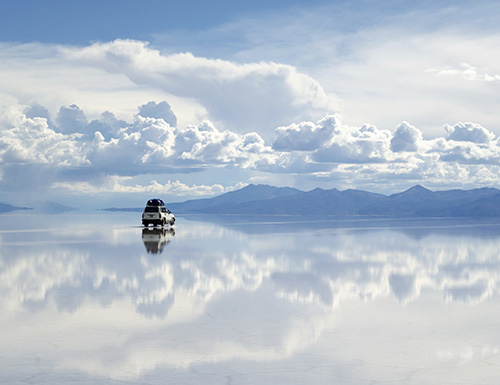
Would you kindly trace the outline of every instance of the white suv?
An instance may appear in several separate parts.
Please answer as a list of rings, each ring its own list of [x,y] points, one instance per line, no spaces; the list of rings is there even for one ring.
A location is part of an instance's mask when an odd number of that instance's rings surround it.
[[[172,226],[175,222],[175,218],[173,214],[165,207],[164,202],[160,199],[150,199],[147,204],[142,215],[142,224],[147,227],[151,224],[155,226],[164,226],[168,224]]]

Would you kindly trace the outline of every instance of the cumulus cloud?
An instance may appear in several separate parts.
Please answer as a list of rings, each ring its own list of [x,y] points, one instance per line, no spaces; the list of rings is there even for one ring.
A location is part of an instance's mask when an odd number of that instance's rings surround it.
[[[391,151],[396,152],[407,151],[414,152],[418,150],[419,143],[422,142],[422,132],[416,128],[412,126],[406,122],[402,122],[396,129],[390,143],[391,145]]]
[[[360,127],[354,127],[342,126],[337,135],[334,136],[330,144],[317,150],[312,154],[312,158],[317,162],[336,163],[377,163],[389,161],[392,157],[389,142],[391,134],[388,130],[381,130],[374,126],[370,125],[364,125]]]
[[[62,106],[56,118],[56,122],[58,131],[66,134],[77,133],[83,133],[88,124],[88,122],[84,112],[75,104],[68,106]]]
[[[41,118],[45,118],[49,123],[50,119],[50,115],[48,109],[35,102],[24,109],[24,115],[28,118],[34,118],[38,117]]]
[[[117,119],[115,115],[112,112],[106,111],[101,114],[99,118],[92,121],[89,125],[87,131],[90,137],[93,138],[96,132],[100,132],[106,139],[110,139],[117,136],[120,130],[127,127],[128,123],[125,121]]]
[[[158,119],[162,119],[172,127],[177,127],[177,118],[170,106],[167,102],[163,101],[159,103],[153,102],[155,101],[151,101],[146,104],[139,107],[139,111],[138,115],[145,117],[155,118]]]
[[[217,60],[197,57],[190,53],[182,53],[166,55],[150,47],[146,42],[126,40],[117,40],[109,43],[98,43],[82,48],[61,48],[60,54],[64,60],[74,61],[115,73],[125,74],[132,82],[158,88],[170,94],[198,101],[207,110],[210,120],[220,123],[227,129],[238,132],[256,131],[263,136],[271,135],[275,127],[295,121],[318,119],[326,114],[338,111],[338,102],[336,96],[326,93],[317,80],[300,72],[293,66],[268,62],[241,64],[223,60]]]
[[[245,184],[240,182],[230,186],[224,186],[220,184],[207,185],[199,184],[188,185],[178,180],[172,181],[169,180],[165,183],[161,183],[153,179],[150,184],[146,185],[136,184],[131,184],[133,178],[114,175],[112,175],[104,179],[100,179],[99,183],[91,182],[57,182],[52,185],[52,189],[63,189],[71,192],[86,193],[140,193],[163,194],[172,194],[176,196],[200,196],[215,195],[239,189],[245,187]]]
[[[474,143],[460,143],[460,144],[452,146],[442,152],[439,160],[450,162],[457,162],[463,164],[471,163],[474,164],[491,164],[500,165],[500,149],[497,147],[488,147],[480,146]]]
[[[495,136],[492,132],[478,124],[467,122],[469,123],[458,123],[453,126],[447,124],[444,126],[447,133],[447,138],[452,140],[477,143],[482,144],[486,144],[493,140]]]
[[[144,117],[149,107],[154,113],[160,105],[160,111],[165,112],[166,103],[149,103],[140,107],[140,111],[131,123],[119,120],[110,112],[103,112],[100,118],[88,123],[82,110],[75,105],[61,107],[55,128],[50,127],[47,118],[38,117],[29,118],[24,114],[37,115],[36,111],[44,111],[39,106],[34,109],[14,103],[3,109],[0,142],[1,177],[4,189],[26,188],[26,183],[35,181],[46,188],[51,186],[76,192],[71,186],[77,186],[81,192],[88,192],[93,188],[102,192],[104,188],[117,192],[161,191],[181,194],[181,189],[154,187],[121,188],[115,183],[110,183],[107,177],[115,175],[124,177],[157,173],[198,171],[212,167],[256,168],[274,163],[278,157],[257,133],[239,134],[228,130],[220,131],[209,121],[193,126],[178,128],[171,126],[164,118]],[[193,195],[199,195],[198,191],[204,191],[208,194],[217,193],[217,189],[189,188]]]
[[[378,163],[388,161],[392,158],[389,144],[390,132],[386,130],[381,130],[374,126],[366,124],[360,127],[353,127],[342,125],[339,116],[327,116],[315,123],[308,121],[283,127],[278,127],[275,131],[275,139],[272,148],[283,152],[308,151],[310,155],[309,160],[320,163]]]
[[[339,124],[338,119],[334,116],[327,116],[315,124],[311,122],[304,122],[297,124],[292,124],[288,126],[278,127],[275,131],[275,138],[273,144],[273,148],[277,150],[288,151],[298,150],[303,151],[312,151],[322,147],[331,141],[334,132],[339,130]]]
[[[174,152],[175,130],[162,119],[146,118],[138,115],[135,119],[133,124],[119,130],[116,137],[106,141],[104,137],[100,132],[96,132],[92,142],[88,144],[88,157],[94,166],[109,172],[131,172],[130,168],[134,168],[139,165],[160,165],[170,157]],[[141,172],[148,172],[146,169]]]
[[[10,128],[5,126],[0,129],[0,159],[3,164],[24,164],[28,163],[37,164],[56,164],[62,166],[80,166],[88,163],[83,150],[78,144],[79,138],[79,134],[74,134],[66,135],[56,132],[48,126],[47,119],[43,118],[27,118],[24,114],[20,113],[16,118],[10,120]]]
[[[177,163],[223,165],[228,165],[239,166],[244,168],[253,167],[259,164],[271,164],[275,162],[276,156],[270,147],[266,146],[263,139],[256,133],[248,133],[243,135],[228,131],[218,131],[213,124],[207,121],[200,125],[187,127],[178,131],[176,142],[176,149],[178,156]]]
[[[3,97],[0,114],[0,174],[3,191],[28,190],[39,188],[77,192],[121,192],[125,193],[156,192],[183,194],[181,187],[176,188],[174,182],[165,184],[157,182],[159,175],[220,170],[220,174],[230,170],[251,171],[254,177],[265,176],[272,179],[273,175],[300,176],[316,185],[324,181],[339,187],[380,190],[382,186],[407,186],[425,180],[427,186],[444,186],[465,180],[471,187],[477,184],[495,186],[499,184],[500,149],[497,138],[486,128],[474,123],[458,123],[453,126],[445,125],[445,136],[432,139],[424,139],[420,130],[404,121],[393,132],[367,124],[357,127],[342,124],[340,115],[328,115],[316,122],[304,121],[276,128],[274,141],[269,145],[258,132],[241,133],[220,128],[208,120],[198,124],[179,127],[173,126],[175,115],[167,102],[149,102],[140,106],[139,111],[130,122],[118,119],[112,112],[106,111],[89,123],[83,110],[76,105],[62,106],[54,124],[46,110],[40,105],[24,105]],[[193,184],[185,190],[194,195],[217,193],[221,179],[204,184]],[[152,175],[149,184],[137,178]]]
[[[38,117],[28,118],[23,114],[21,105],[14,105],[9,108],[7,113],[3,115],[3,123],[0,127],[0,165],[1,191],[25,191],[36,192],[48,188],[55,179],[60,169],[75,167],[87,167],[90,163],[87,158],[85,151],[80,144],[81,135],[77,134],[66,135],[56,132],[48,126],[47,119]]]

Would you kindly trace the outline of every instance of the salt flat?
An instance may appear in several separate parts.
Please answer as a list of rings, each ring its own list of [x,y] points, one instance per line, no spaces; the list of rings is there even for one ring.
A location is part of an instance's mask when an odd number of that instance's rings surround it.
[[[119,383],[148,384],[365,384],[382,383],[413,384],[493,384],[500,376],[500,304],[498,292],[500,276],[500,224],[494,221],[438,220],[383,220],[319,218],[178,217],[175,229],[142,229],[138,213],[56,215],[0,215],[0,382],[7,384],[112,384]]]

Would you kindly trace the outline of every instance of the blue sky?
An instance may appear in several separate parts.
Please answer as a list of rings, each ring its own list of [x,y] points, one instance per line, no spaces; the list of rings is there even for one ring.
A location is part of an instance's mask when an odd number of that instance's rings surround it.
[[[391,194],[419,183],[433,189],[499,186],[500,156],[498,106],[500,86],[500,69],[496,47],[500,46],[499,3],[492,1],[272,1],[235,2],[175,1],[21,1],[0,3],[0,200],[17,203],[38,197],[68,200],[92,198],[93,203],[119,199],[131,203],[150,195],[179,200],[222,193],[253,182],[301,188],[357,188]]]
[[[127,39],[152,40],[156,35],[171,31],[203,31],[237,19],[252,16],[258,17],[263,12],[279,12],[284,9],[297,8],[305,2],[296,0],[278,0],[270,2],[262,0],[246,1],[218,1],[186,0],[182,1],[148,0],[141,1],[133,0],[99,0],[77,1],[55,0],[38,1],[34,0],[2,1],[0,20],[2,24],[2,36],[4,40],[26,42],[38,41],[40,42],[85,45],[94,41],[106,41],[120,38]],[[328,4],[328,1],[310,1],[307,5]]]

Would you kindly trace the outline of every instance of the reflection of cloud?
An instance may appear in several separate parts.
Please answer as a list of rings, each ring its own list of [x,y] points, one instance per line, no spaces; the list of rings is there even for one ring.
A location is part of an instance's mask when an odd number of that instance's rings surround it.
[[[418,296],[416,285],[416,277],[411,275],[397,274],[392,274],[389,278],[389,283],[391,290],[398,299],[403,302],[413,299]]]
[[[416,300],[423,287],[442,291],[447,300],[464,302],[482,300],[496,292],[500,278],[500,248],[495,237],[484,239],[455,239],[452,235],[435,237],[429,235],[423,239],[411,239],[401,233],[395,242],[392,232],[376,232],[336,234],[336,247],[316,242],[313,249],[307,250],[307,260],[297,265],[294,250],[278,257],[265,249],[255,253],[243,246],[227,255],[216,250],[203,250],[204,259],[194,255],[179,258],[169,254],[149,256],[138,251],[137,256],[127,257],[127,263],[118,265],[101,259],[91,251],[73,250],[69,244],[54,250],[37,250],[14,259],[3,260],[0,266],[1,290],[22,303],[44,302],[52,294],[62,289],[75,291],[74,300],[80,302],[79,296],[118,298],[128,297],[140,312],[165,316],[177,293],[181,292],[205,303],[218,294],[241,289],[255,291],[267,280],[272,281],[278,296],[302,303],[320,303],[331,307],[344,297],[375,298],[391,293],[402,302]],[[154,242],[159,252],[169,241],[165,238],[172,233],[160,228],[158,235],[151,230],[143,230],[142,237],[144,244]],[[224,238],[240,236],[230,230],[207,226],[201,231],[192,232],[192,236]],[[130,231],[113,233],[112,243],[106,247],[111,257],[120,244],[120,238],[130,238]],[[89,237],[89,232],[75,229],[74,234],[80,237]],[[186,240],[189,233],[179,236],[179,241]],[[63,308],[74,308],[67,303]],[[157,313],[152,309],[158,305]]]
[[[455,283],[448,286],[444,289],[445,294],[445,298],[450,301],[465,302],[463,303],[473,302],[477,302],[485,299],[490,297],[495,291],[497,285],[495,281],[488,281],[481,279],[479,281],[466,283],[467,284],[462,285]]]
[[[303,273],[283,272],[274,274],[272,278],[278,297],[285,298],[291,301],[295,301],[307,303],[310,302],[318,302],[328,305],[333,303],[333,293],[328,281],[318,276],[318,274],[312,273]]]
[[[54,253],[42,252],[38,252],[36,256],[31,257],[17,258],[13,263],[9,264],[5,261],[1,261],[0,266],[0,291],[8,292],[11,299],[16,299],[19,303],[43,301],[47,295],[47,291],[56,288],[64,287],[69,284],[73,285],[76,279],[77,283],[88,259],[88,255],[82,254],[75,256],[64,250],[59,250]]]
[[[31,310],[21,326],[13,325],[10,318],[0,319],[1,326],[15,329],[21,327],[40,332],[39,319],[54,319],[54,325],[43,325],[43,340],[52,341],[75,334],[75,325],[90,325],[87,330],[78,330],[78,338],[85,341],[85,349],[74,345],[72,341],[62,341],[59,347],[68,354],[56,358],[61,366],[116,378],[135,377],[160,365],[177,369],[208,362],[219,363],[235,359],[265,362],[276,362],[309,348],[331,329],[342,306],[354,303],[372,303],[393,297],[404,303],[417,302],[421,292],[442,292],[445,301],[466,303],[482,301],[496,293],[500,279],[500,244],[498,236],[476,237],[428,234],[420,239],[387,229],[367,230],[338,229],[245,236],[239,232],[211,224],[187,223],[181,220],[174,241],[163,254],[147,254],[142,241],[142,230],[135,228],[110,232],[67,230],[62,234],[44,234],[48,242],[40,242],[36,248],[22,247],[10,255],[3,253],[0,259],[0,308],[12,310],[14,314]],[[20,342],[14,337],[9,337],[7,348]],[[1,241],[8,245],[10,234],[3,233]],[[111,237],[107,242],[101,239],[106,233]],[[82,242],[89,239],[97,240],[98,249],[95,242]],[[137,242],[130,242],[132,234]]]

